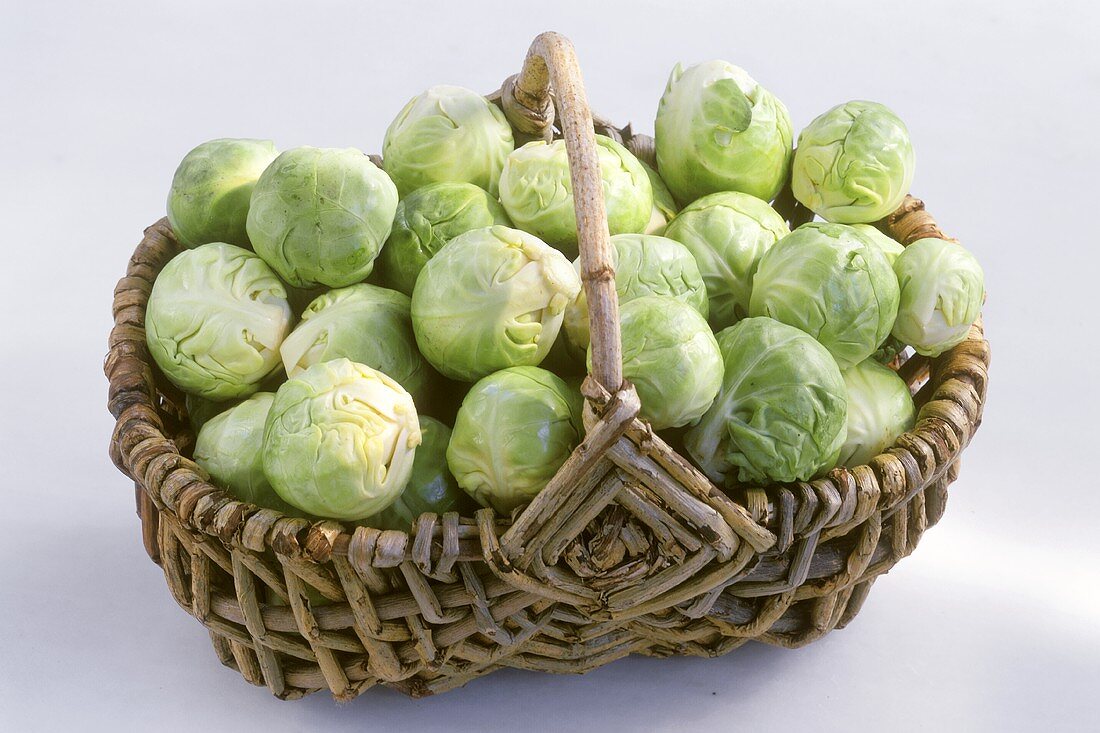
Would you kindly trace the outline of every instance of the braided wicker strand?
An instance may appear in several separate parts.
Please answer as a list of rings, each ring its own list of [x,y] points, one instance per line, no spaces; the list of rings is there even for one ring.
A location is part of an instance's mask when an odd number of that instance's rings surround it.
[[[562,122],[573,171],[588,295],[604,317],[601,368],[584,384],[586,438],[556,477],[512,523],[483,510],[475,517],[422,515],[406,533],[293,518],[230,498],[187,456],[193,441],[179,394],[157,371],[145,347],[144,310],[157,273],[180,249],[165,219],[147,229],[114,293],[114,318],[104,370],[109,382],[108,407],[116,421],[109,448],[113,462],[134,481],[146,551],[161,566],[176,603],[207,627],[218,659],[284,700],[327,689],[338,700],[348,700],[377,684],[416,696],[439,693],[504,667],[561,673],[581,673],[631,654],[719,656],[754,640],[786,647],[800,647],[853,620],[876,578],[914,550],[924,531],[943,515],[948,485],[957,478],[959,457],[980,423],[986,396],[990,352],[978,321],[965,342],[936,359],[903,356],[898,371],[914,392],[920,409],[916,427],[868,465],[836,470],[816,481],[745,489],[726,496],[638,419],[638,395],[621,378],[615,296],[606,250],[607,234],[591,145],[593,124],[640,152],[651,149],[651,139],[590,117],[570,44],[550,33],[536,40],[522,73],[507,82],[498,97],[519,132],[549,137],[555,117]],[[911,198],[877,226],[904,244],[926,236],[946,237],[918,200]],[[793,205],[784,211],[793,221],[805,215]]]

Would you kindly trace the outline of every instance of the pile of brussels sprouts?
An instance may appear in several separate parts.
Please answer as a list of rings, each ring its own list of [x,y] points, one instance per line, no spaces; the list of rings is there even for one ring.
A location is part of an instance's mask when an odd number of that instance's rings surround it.
[[[169,222],[185,250],[169,262],[154,283],[146,316],[148,347],[164,375],[183,391],[197,436],[193,458],[221,485],[240,499],[299,516],[333,518],[377,527],[406,529],[421,512],[472,511],[477,504],[506,514],[532,500],[583,438],[579,385],[590,360],[588,310],[579,275],[575,212],[564,142],[518,142],[502,112],[482,96],[460,87],[438,86],[410,100],[385,133],[382,168],[357,149],[294,148],[280,153],[269,140],[216,139],[191,150],[176,171],[167,203]],[[716,60],[673,72],[657,110],[655,171],[610,137],[597,137],[620,306],[624,374],[638,389],[644,418],[721,486],[807,480],[835,467],[866,463],[913,425],[915,411],[908,387],[886,364],[904,347],[935,357],[964,339],[984,300],[983,271],[959,244],[927,238],[903,247],[869,224],[895,211],[910,187],[915,160],[906,127],[887,107],[871,102],[843,103],[813,120],[794,141],[787,108],[740,68]],[[822,219],[792,230],[769,203],[789,181],[794,197]]]

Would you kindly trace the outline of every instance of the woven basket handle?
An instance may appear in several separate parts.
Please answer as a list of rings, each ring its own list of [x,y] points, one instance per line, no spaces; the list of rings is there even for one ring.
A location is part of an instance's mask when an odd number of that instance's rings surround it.
[[[592,376],[611,394],[618,392],[623,382],[618,306],[609,232],[592,117],[573,45],[568,39],[558,33],[545,32],[534,39],[519,75],[507,79],[502,90],[502,106],[511,123],[522,132],[545,135],[549,131],[556,107],[567,151],[574,196],[582,281],[588,301],[592,351]]]

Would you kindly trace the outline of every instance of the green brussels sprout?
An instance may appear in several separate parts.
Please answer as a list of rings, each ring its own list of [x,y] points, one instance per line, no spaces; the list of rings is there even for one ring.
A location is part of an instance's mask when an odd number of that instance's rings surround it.
[[[685,432],[684,446],[700,468],[714,481],[757,483],[803,481],[833,467],[845,439],[847,398],[841,372],[829,352],[811,337],[798,329],[767,318],[748,318],[719,333],[716,339],[724,361],[724,378],[718,397],[698,424]]]
[[[417,276],[430,258],[449,240],[468,231],[498,224],[508,226],[510,222],[504,210],[498,202],[481,188],[469,183],[438,183],[422,187],[402,199],[398,205],[392,231],[380,255],[379,264],[386,282],[395,289],[411,296]]]
[[[456,511],[463,515],[471,515],[474,508],[469,497],[459,486],[447,467],[446,452],[452,434],[450,428],[433,418],[422,415],[419,418],[423,439],[414,457],[412,473],[408,483],[395,502],[378,514],[363,522],[369,526],[381,528],[408,531],[419,516],[425,513],[441,514]]]
[[[209,420],[240,402],[236,400],[222,401],[214,401],[192,394],[185,394],[184,402],[189,422],[196,435]]]
[[[934,238],[926,238],[911,243],[895,261],[894,270],[900,285],[900,306],[892,332],[895,337],[914,348],[919,354],[935,357],[963,341],[979,315],[985,296],[983,270],[972,254],[956,243]]]
[[[268,140],[226,138],[213,140],[200,144],[186,155],[175,172],[167,201],[168,220],[179,242],[189,248],[212,242],[223,242],[247,248],[250,244],[246,229],[246,220],[253,188],[264,170],[278,154],[273,142]]]
[[[869,223],[885,217],[898,207],[909,190],[915,167],[914,153],[906,126],[889,108],[875,102],[853,101],[835,107],[815,119],[800,133],[791,174],[791,188],[798,201],[828,221],[842,223]]]
[[[752,316],[767,316],[800,329],[811,335],[830,351],[842,369],[859,363],[873,354],[890,333],[898,312],[899,290],[897,280],[886,257],[878,247],[847,225],[813,222],[803,225],[774,245],[762,258],[754,279],[749,309]]]
[[[254,248],[287,282],[296,287],[326,286],[341,287],[362,281],[372,272],[374,261],[390,233],[398,201],[397,191],[389,177],[363,154],[354,148],[343,149],[300,147],[282,153],[264,172],[254,188],[247,220],[247,231]]]
[[[258,391],[261,381],[279,366],[279,347],[291,328],[292,315],[284,286],[264,261],[250,251],[226,243],[209,243],[179,254],[168,263],[155,280],[146,310],[146,339],[151,354],[165,376],[182,390],[215,401],[247,396]]]
[[[309,514],[343,520],[360,520],[383,510],[395,501],[409,480],[421,434],[416,410],[410,395],[395,380],[370,367],[342,358],[315,364],[282,385],[276,394],[265,425],[263,440],[263,469],[279,497]]]
[[[666,227],[679,210],[675,200],[665,183],[653,168],[639,160],[639,162],[649,177],[653,194],[653,205],[649,222],[644,230],[645,234],[662,235]]]
[[[538,367],[522,366],[500,370],[478,381],[463,400],[447,450],[447,462],[460,487],[480,504],[505,514],[530,501],[542,490],[580,441],[583,434],[581,419],[581,396],[555,375]]]
[[[505,159],[514,147],[513,132],[502,111],[475,92],[461,87],[441,85],[432,87],[409,101],[387,129],[383,144],[383,166],[395,183],[402,197],[422,186],[440,182],[467,182],[484,189],[495,196]]]
[[[564,255],[530,234],[500,225],[471,231],[450,240],[427,264],[416,281],[411,308],[414,332],[421,352],[438,371],[455,380],[474,381],[504,367],[540,364],[558,335],[566,306],[576,297],[581,287],[579,276]]]
[[[891,237],[885,234],[872,225],[866,224],[855,224],[851,227],[854,229],[879,248],[892,266],[897,257],[905,250],[904,246]]]
[[[894,371],[870,358],[842,372],[848,398],[846,438],[839,454],[838,465],[849,467],[865,464],[891,446],[899,436],[914,425],[916,411],[908,386]]]
[[[531,233],[573,257],[577,255],[577,228],[570,170],[564,140],[549,142],[533,141],[513,151],[507,158],[500,180],[500,199],[508,215],[517,227]],[[607,137],[596,135],[596,143],[610,234],[643,232],[650,220],[653,206],[652,184],[640,161],[623,146]]]
[[[779,214],[765,202],[748,194],[736,192],[720,192],[703,197],[684,208],[668,225],[664,235],[683,244],[697,261],[709,298],[709,322],[715,331],[723,330],[748,314],[753,279],[762,256],[774,243],[790,233],[787,224]]]
[[[678,63],[673,70],[658,108],[655,124],[655,140],[658,171],[676,198],[683,203],[720,191],[740,191],[768,201],[774,198],[786,180],[791,161],[793,132],[787,109],[776,97],[757,83],[742,69],[719,59],[683,69]]]
[[[689,250],[678,242],[662,236],[639,234],[623,234],[611,237],[611,260],[615,270],[616,290],[620,306],[639,297],[650,296],[667,296],[687,304],[705,318],[708,313],[707,291],[695,259]],[[583,288],[566,310],[563,323],[567,342],[582,353],[588,348],[590,339],[588,303]],[[580,258],[574,262],[574,267],[580,272]]]
[[[268,392],[259,392],[240,403],[210,418],[198,432],[193,457],[196,463],[209,473],[213,480],[237,499],[293,515],[301,514],[281,499],[275,492],[263,471],[262,447],[265,422],[275,396]]]
[[[696,423],[712,404],[722,384],[723,360],[714,336],[704,318],[692,307],[678,300],[662,296],[647,296],[625,302],[620,311],[623,375],[634,384],[641,402],[641,417],[649,421],[653,428],[659,430]],[[588,367],[592,370],[592,354],[589,348]]]
[[[411,323],[409,298],[402,293],[368,284],[359,284],[327,292],[313,301],[302,314],[301,320],[282,344],[280,352],[287,375],[293,378],[313,364],[342,357],[381,371],[396,381],[418,401],[426,397],[432,371],[417,349]]]

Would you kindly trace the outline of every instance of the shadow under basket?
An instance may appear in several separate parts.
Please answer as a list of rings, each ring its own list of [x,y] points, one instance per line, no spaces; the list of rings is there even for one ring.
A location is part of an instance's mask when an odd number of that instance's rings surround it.
[[[654,164],[652,139],[591,117],[570,42],[555,33],[537,37],[522,70],[489,99],[503,108],[519,139],[563,137],[570,152],[583,276],[591,313],[594,369],[584,384],[586,437],[547,487],[509,520],[483,510],[474,517],[422,514],[408,533],[291,518],[229,497],[189,457],[194,441],[180,394],[159,372],[145,347],[144,316],[154,279],[180,249],[165,219],[148,228],[114,294],[114,325],[105,364],[111,412],[117,420],[109,449],[116,466],[134,481],[145,549],[163,569],[170,591],[180,606],[206,626],[220,661],[283,699],[325,689],[345,701],[380,683],[418,697],[447,690],[503,667],[578,674],[631,654],[719,656],[753,640],[786,647],[802,646],[851,621],[876,579],[913,550],[924,532],[943,515],[948,485],[957,477],[960,455],[981,422],[990,354],[979,320],[962,343],[936,359],[902,355],[892,364],[914,393],[919,412],[915,427],[867,465],[835,471],[809,482],[721,491],[638,419],[638,394],[622,377],[617,308],[593,131],[617,138],[642,159]],[[877,226],[904,245],[924,237],[945,237],[919,200],[910,197]],[[786,191],[775,205],[795,226],[810,217]]]

